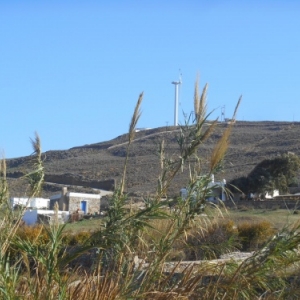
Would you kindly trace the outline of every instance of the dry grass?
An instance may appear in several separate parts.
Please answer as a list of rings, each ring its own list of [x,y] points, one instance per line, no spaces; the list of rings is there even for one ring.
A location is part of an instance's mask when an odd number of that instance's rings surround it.
[[[238,224],[246,221],[251,223],[252,222],[267,221],[271,223],[276,230],[280,230],[286,226],[286,225],[290,225],[298,221],[299,217],[297,214],[294,214],[290,211],[286,209],[266,210],[268,209],[249,209],[241,211],[239,210],[228,210],[227,214],[223,213],[225,217],[233,220]]]

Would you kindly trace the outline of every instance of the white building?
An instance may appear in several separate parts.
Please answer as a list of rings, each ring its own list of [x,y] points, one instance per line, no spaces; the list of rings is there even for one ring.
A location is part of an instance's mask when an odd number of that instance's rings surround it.
[[[208,184],[207,188],[210,192],[210,194],[207,198],[206,200],[212,202],[222,201],[226,201],[227,200],[226,191],[226,180],[224,179],[221,181],[214,181],[214,175],[211,176],[211,180]],[[183,201],[184,200],[188,197],[188,189],[185,187],[180,190],[180,195]]]
[[[273,190],[273,191],[272,193],[266,192],[265,195],[265,199],[273,199],[275,197],[280,195],[279,190]]]
[[[39,222],[46,223],[51,223],[54,219],[54,215],[56,213],[52,210],[43,210],[33,209],[29,209],[25,211],[23,216],[22,219],[25,223],[27,225],[33,225]],[[58,214],[57,218],[60,223],[66,223],[69,219],[69,212],[65,211],[58,211],[57,214]]]
[[[13,210],[16,206],[20,206],[30,208],[45,209],[49,208],[49,205],[50,199],[42,198],[36,198],[18,197],[11,197],[10,200],[10,205]]]
[[[211,190],[212,194],[207,200],[213,202],[221,200],[221,201],[225,201],[227,200],[226,191],[226,180],[224,179],[221,181],[214,181],[214,175],[212,175],[211,180],[211,181],[208,185],[208,186]]]

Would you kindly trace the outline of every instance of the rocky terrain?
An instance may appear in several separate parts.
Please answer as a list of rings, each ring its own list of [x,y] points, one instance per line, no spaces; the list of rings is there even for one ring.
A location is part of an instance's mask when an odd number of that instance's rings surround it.
[[[92,192],[94,188],[113,189],[114,185],[119,183],[122,173],[126,151],[127,134],[125,134],[112,140],[93,144],[80,146],[61,151],[48,151],[43,153],[45,172],[45,183],[42,196],[46,197],[61,189],[62,185],[68,185],[72,191],[81,191]],[[262,159],[271,158],[281,153],[292,152],[300,156],[300,142],[299,138],[300,128],[300,122],[255,122],[237,121],[233,128],[228,151],[225,158],[223,172],[214,175],[216,180],[226,179],[228,181],[235,178],[247,175]],[[173,127],[169,126],[137,132],[131,149],[128,169],[126,191],[133,195],[145,195],[155,192],[158,176],[160,172],[160,165],[158,155],[158,147],[161,140],[165,141],[167,155],[178,155],[177,137],[179,133],[179,127]],[[28,171],[29,156],[7,160],[7,176],[9,180],[11,196],[24,196],[27,190],[25,181],[19,178]],[[207,162],[213,147],[228,124],[220,123],[215,132],[199,149],[197,154],[201,159],[202,172],[205,173]],[[170,195],[178,194],[179,188],[187,184],[189,171],[186,167],[175,179],[169,191]]]

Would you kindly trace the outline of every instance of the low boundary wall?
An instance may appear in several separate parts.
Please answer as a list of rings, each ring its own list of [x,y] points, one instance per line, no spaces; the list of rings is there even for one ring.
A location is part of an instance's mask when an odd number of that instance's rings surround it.
[[[249,200],[238,200],[234,202],[229,200],[227,200],[224,204],[228,207],[233,207],[235,206],[240,207],[238,206],[250,207],[258,209],[285,209],[296,210],[300,210],[300,199],[292,199],[294,200],[288,199],[274,199],[270,200],[257,201]]]

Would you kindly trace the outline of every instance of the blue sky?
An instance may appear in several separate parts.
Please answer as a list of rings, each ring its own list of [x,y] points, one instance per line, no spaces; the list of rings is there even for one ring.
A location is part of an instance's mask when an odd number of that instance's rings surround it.
[[[214,110],[213,117],[221,117],[221,108],[225,107],[225,116],[230,118],[240,95],[243,99],[237,116],[238,120],[300,121],[299,101],[300,97],[299,77],[300,69],[300,1],[205,1],[197,0],[177,1],[112,1],[25,1],[0,1],[0,98],[1,106],[0,129],[0,151],[7,158],[29,155],[32,151],[30,141],[36,130],[41,137],[43,151],[68,149],[72,147],[109,140],[127,132],[131,116],[140,92],[144,92],[141,117],[138,126],[152,128],[174,124],[174,87],[171,83],[182,73],[182,84],[180,89],[179,122],[184,123],[184,115],[193,111],[194,84],[198,73],[201,88],[208,82],[208,110]]]

